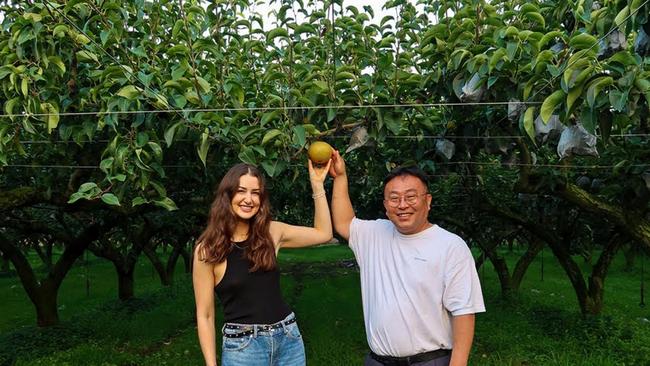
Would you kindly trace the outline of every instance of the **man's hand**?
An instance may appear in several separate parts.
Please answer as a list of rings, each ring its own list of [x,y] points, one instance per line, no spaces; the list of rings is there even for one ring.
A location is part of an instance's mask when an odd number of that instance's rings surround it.
[[[346,170],[345,163],[338,150],[334,150],[332,156],[331,160],[332,162],[329,169],[329,174],[334,178],[341,176],[346,176]]]

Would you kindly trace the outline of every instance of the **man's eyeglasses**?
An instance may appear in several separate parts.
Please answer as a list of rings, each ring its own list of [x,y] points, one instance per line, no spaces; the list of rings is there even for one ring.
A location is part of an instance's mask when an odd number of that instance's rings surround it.
[[[416,194],[418,193],[409,193],[402,196],[390,196],[385,199],[389,206],[394,208],[399,206],[403,198],[408,205],[413,205],[417,204],[420,196],[425,196],[429,193]]]

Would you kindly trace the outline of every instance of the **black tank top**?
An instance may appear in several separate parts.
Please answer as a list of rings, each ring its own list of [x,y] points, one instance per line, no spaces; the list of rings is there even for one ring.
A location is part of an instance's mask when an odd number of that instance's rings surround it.
[[[278,269],[268,271],[258,270],[254,272],[248,272],[253,264],[244,256],[244,249],[236,245],[227,257],[227,264],[224,276],[215,288],[216,294],[223,306],[225,322],[248,324],[271,324],[283,320],[292,312],[282,298],[279,280],[280,276]]]

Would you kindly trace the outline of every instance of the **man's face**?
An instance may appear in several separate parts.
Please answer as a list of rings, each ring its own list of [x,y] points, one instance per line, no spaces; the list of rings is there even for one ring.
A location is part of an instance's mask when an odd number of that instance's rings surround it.
[[[410,175],[405,175],[396,177],[389,181],[384,188],[384,206],[388,217],[394,224],[399,232],[406,235],[418,233],[429,227],[428,217],[432,196],[427,193],[427,189],[423,182],[418,178]]]

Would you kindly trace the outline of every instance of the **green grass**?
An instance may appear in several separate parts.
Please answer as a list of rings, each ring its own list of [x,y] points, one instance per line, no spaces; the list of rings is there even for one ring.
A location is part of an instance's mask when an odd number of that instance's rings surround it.
[[[190,277],[182,273],[182,263],[178,265],[175,286],[161,289],[157,276],[143,256],[136,272],[136,299],[123,304],[116,300],[116,278],[111,263],[91,258],[88,267],[76,266],[63,283],[59,296],[62,324],[52,329],[35,328],[33,309],[16,277],[0,277],[0,294],[3,300],[0,311],[0,365],[199,365],[203,363],[197,339]],[[471,365],[594,365],[650,365],[650,307],[639,308],[640,262],[633,269],[626,269],[621,257],[616,259],[607,278],[603,316],[584,319],[579,315],[575,295],[566,277],[549,252],[544,252],[544,281],[541,280],[541,256],[532,264],[517,296],[507,302],[501,299],[496,274],[488,263],[480,273],[488,312],[477,316],[476,336],[471,361]],[[297,314],[305,343],[309,365],[359,365],[367,351],[362,312],[358,273],[340,263],[353,257],[346,246],[325,246],[316,248],[281,251],[280,268],[296,274],[283,274],[282,285],[285,297]],[[86,274],[90,280],[90,296],[85,295]],[[507,254],[511,264],[517,256]],[[589,265],[578,259],[585,270]]]

